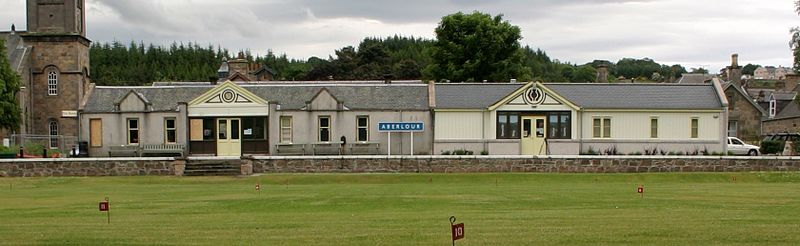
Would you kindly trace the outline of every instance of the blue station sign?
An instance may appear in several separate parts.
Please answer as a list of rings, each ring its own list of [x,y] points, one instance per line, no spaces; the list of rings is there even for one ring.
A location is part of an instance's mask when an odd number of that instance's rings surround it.
[[[378,128],[380,132],[420,132],[424,131],[424,122],[378,122]]]

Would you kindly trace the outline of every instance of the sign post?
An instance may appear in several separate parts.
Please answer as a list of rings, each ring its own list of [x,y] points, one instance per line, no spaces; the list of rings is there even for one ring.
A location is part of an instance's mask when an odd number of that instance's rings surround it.
[[[259,194],[260,196],[261,192],[261,186],[260,184],[256,184],[255,187],[256,190]]]
[[[110,224],[110,213],[109,198],[105,196],[105,200],[100,202],[99,205],[99,211],[104,212],[106,212],[107,216],[107,223]]]
[[[386,132],[388,141],[387,148],[387,152],[388,156],[391,156],[391,133],[396,132],[407,132],[411,134],[410,136],[411,142],[410,144],[411,148],[410,155],[414,156],[414,150],[413,146],[414,142],[414,132],[424,132],[424,122],[379,122],[378,125],[379,132]]]
[[[451,216],[450,219],[451,226],[452,242],[453,246],[455,246],[455,240],[459,240],[464,238],[464,223],[454,224],[456,220],[455,216]]]

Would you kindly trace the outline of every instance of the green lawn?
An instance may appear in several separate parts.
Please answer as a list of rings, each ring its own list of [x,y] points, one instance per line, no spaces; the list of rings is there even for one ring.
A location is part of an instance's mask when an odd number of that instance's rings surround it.
[[[800,173],[691,173],[687,174],[368,174],[268,175],[244,178],[226,177],[198,178],[172,177],[44,178],[0,178],[0,244],[136,244],[273,245],[450,245],[449,216],[454,215],[465,224],[466,238],[456,245],[595,245],[618,244],[641,245],[793,245],[800,243]],[[107,195],[111,200],[111,225],[107,224],[105,214],[98,211],[98,204]],[[635,192],[638,184],[645,184],[644,199]],[[264,189],[260,194],[253,189],[260,181]]]

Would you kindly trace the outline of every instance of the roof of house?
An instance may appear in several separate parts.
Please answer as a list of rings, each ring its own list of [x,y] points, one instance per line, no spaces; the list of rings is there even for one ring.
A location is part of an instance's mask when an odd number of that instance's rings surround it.
[[[579,107],[602,109],[715,109],[722,108],[722,103],[713,84],[632,84],[628,83],[610,84],[586,83],[545,83],[544,85]],[[525,84],[501,83],[489,83],[485,84],[477,83],[466,84],[458,83],[450,83],[446,84],[436,84],[436,108],[445,109],[485,109],[495,104],[523,86]]]
[[[726,90],[731,89],[738,93],[748,101],[751,102],[749,103],[763,115],[761,116],[767,115],[767,112],[754,100],[753,100],[747,92],[745,92],[743,88],[739,86],[735,86],[734,83],[729,82],[725,82],[722,86],[723,87],[723,91],[728,91]]]
[[[684,73],[678,81],[677,83],[680,84],[703,84],[707,81],[713,78],[711,77],[713,76],[706,74],[696,74]]]
[[[436,103],[436,108],[453,109],[483,109],[491,106],[525,85],[524,83],[435,83]]]
[[[658,84],[646,83],[636,84],[624,83],[614,84],[557,83],[544,85],[579,107],[594,109],[718,109],[723,107],[722,102],[713,84]]]
[[[766,119],[769,120],[778,120],[783,119],[800,117],[800,107],[797,103],[791,102],[793,103],[787,103],[785,107],[781,110],[771,119]]]
[[[31,47],[25,44],[21,37],[19,32],[15,33],[0,33],[0,38],[5,40],[5,47],[0,47],[1,48],[5,48],[8,60],[11,68],[17,72],[22,72],[23,62],[25,62],[30,55],[31,51]]]
[[[346,107],[353,110],[429,110],[427,87],[423,84],[400,84],[396,85],[376,84],[347,84],[343,85],[335,84],[240,84],[243,88],[268,101],[280,104],[282,110],[299,110],[321,90],[326,89],[335,97],[341,100]],[[140,95],[151,103],[153,111],[173,111],[177,109],[178,103],[190,101],[215,87],[210,85],[197,85],[191,86],[186,85],[182,86],[152,86],[130,87],[95,87],[84,107],[84,112],[94,113],[101,112],[114,112],[114,103],[120,100],[131,91]]]

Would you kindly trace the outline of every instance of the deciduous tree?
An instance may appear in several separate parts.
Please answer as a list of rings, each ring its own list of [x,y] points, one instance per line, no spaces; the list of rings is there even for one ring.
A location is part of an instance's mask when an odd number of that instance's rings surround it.
[[[431,48],[431,56],[432,62],[425,70],[425,76],[436,80],[465,81],[506,81],[510,79],[517,79],[521,81],[527,81],[531,79],[531,71],[523,63],[523,55],[519,41],[522,37],[519,28],[502,19],[502,15],[492,16],[478,12],[467,14],[460,12],[443,17],[435,31],[437,39]]]
[[[20,79],[18,75],[11,67],[8,61],[5,46],[5,40],[0,38],[0,128],[16,131],[18,130],[21,122],[21,109],[16,97],[20,87]]]

